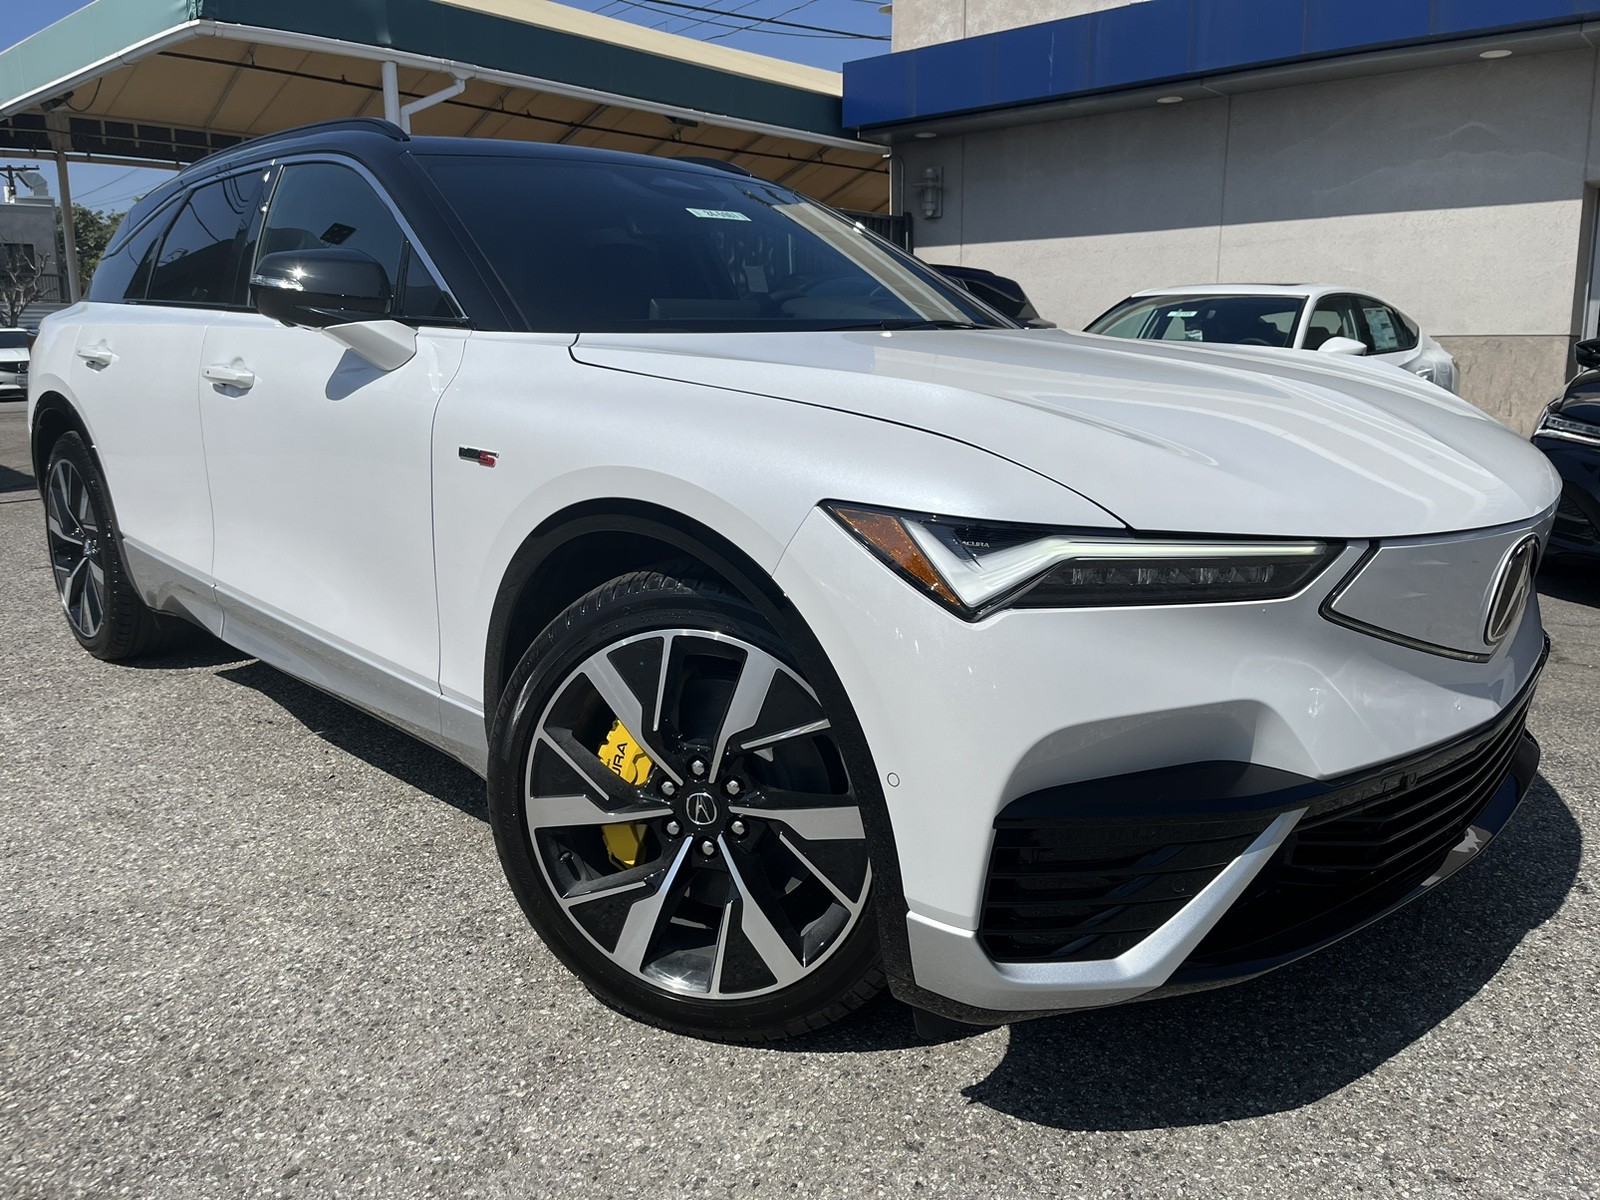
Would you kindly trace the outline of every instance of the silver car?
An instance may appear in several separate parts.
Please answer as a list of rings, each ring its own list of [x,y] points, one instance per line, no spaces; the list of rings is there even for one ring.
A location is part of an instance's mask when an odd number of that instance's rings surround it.
[[[27,390],[30,354],[28,333],[21,329],[0,329],[0,398],[24,398]]]

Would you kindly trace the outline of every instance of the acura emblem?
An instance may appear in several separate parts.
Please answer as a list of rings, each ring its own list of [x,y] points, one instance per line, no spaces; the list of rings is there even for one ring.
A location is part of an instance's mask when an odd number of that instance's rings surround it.
[[[718,810],[714,799],[709,793],[702,791],[690,795],[685,802],[685,815],[693,824],[702,827],[714,824],[718,816]]]
[[[1493,647],[1502,641],[1512,629],[1521,613],[1531,590],[1534,571],[1538,556],[1539,542],[1538,537],[1530,535],[1518,544],[1506,557],[1490,598],[1484,636],[1485,643]]]

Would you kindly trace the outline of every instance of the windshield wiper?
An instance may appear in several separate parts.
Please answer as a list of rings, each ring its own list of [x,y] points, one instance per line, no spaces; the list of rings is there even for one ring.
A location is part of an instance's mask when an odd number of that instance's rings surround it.
[[[1001,328],[999,326],[985,325],[967,321],[923,319],[909,320],[890,320],[863,327],[888,331],[911,330],[971,330]]]

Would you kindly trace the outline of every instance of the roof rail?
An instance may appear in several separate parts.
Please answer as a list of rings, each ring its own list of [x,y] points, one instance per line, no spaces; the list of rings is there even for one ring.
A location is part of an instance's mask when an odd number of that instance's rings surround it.
[[[392,123],[379,118],[359,117],[337,119],[300,126],[254,137],[199,160],[194,166],[220,165],[275,142],[297,139],[309,135],[343,132],[358,132],[379,134],[396,141],[409,141],[411,136]]]

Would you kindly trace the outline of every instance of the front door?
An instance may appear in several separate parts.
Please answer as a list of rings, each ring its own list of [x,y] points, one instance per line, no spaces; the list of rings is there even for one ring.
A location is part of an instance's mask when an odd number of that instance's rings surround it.
[[[320,331],[284,326],[253,312],[220,315],[207,330],[201,355],[201,404],[216,534],[214,575],[227,641],[431,739],[438,731],[438,625],[432,535],[431,432],[435,408],[462,361],[465,329],[431,325],[419,329],[417,355],[399,369],[382,371]],[[275,188],[260,240],[261,254],[335,245],[368,253],[396,281],[426,274],[394,212],[370,180],[349,165],[313,162],[287,165]],[[438,313],[443,293],[431,276],[410,291]],[[405,286],[396,287],[396,316],[406,316]]]

